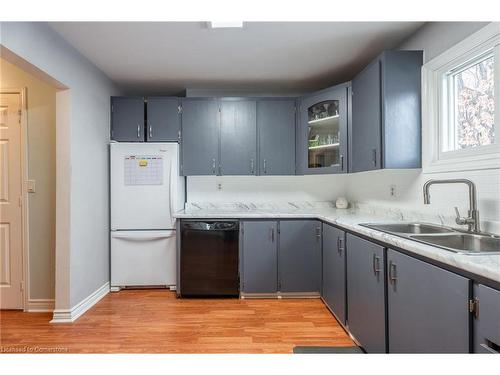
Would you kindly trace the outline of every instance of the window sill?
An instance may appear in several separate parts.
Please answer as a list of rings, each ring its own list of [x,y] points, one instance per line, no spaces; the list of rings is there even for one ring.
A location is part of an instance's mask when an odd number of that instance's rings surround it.
[[[484,154],[471,157],[464,157],[449,159],[436,160],[424,165],[423,172],[424,174],[452,172],[471,171],[491,169],[500,169],[500,154]]]

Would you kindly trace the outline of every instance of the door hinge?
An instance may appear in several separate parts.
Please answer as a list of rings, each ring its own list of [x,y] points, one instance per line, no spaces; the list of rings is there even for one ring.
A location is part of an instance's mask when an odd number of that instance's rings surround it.
[[[21,195],[18,200],[18,206],[21,207],[23,206],[23,198]]]
[[[182,138],[181,134],[181,130],[179,130],[178,133],[178,140],[180,143]]]
[[[18,110],[19,120],[19,124],[21,124],[22,116],[22,110]]]
[[[23,292],[24,290],[24,281],[21,281],[20,284],[20,291]]]
[[[182,107],[180,104],[178,107],[178,113],[181,114],[182,112]]]
[[[111,105],[111,112],[114,112],[114,105]]]
[[[479,316],[479,300],[476,298],[472,299],[470,299],[468,304],[469,310],[469,312],[473,314],[475,318],[478,318]]]

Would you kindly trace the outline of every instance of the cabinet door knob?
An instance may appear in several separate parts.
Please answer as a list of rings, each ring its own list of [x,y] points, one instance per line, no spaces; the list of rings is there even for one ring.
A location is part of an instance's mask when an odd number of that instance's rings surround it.
[[[376,166],[377,166],[377,149],[372,149],[372,157],[373,165]]]
[[[140,138],[140,124],[138,124],[137,127],[137,138]]]
[[[263,164],[264,174],[267,174],[267,160],[265,159],[263,159]]]
[[[250,160],[250,173],[253,174],[254,174],[254,160],[252,157]]]
[[[152,126],[150,124],[149,126],[149,138],[152,138],[153,136]]]
[[[214,157],[212,160],[212,174],[216,174],[216,160]]]

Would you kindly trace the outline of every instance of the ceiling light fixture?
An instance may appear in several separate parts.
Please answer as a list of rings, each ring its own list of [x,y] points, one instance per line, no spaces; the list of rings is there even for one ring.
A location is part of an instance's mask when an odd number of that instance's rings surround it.
[[[243,21],[211,21],[209,22],[208,23],[208,27],[211,28],[242,28],[243,26]]]

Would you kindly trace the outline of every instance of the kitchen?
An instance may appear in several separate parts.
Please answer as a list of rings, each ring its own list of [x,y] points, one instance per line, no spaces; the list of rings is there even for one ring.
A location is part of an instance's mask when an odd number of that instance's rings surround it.
[[[243,22],[241,26],[218,28],[215,22],[116,23],[55,22],[45,25],[3,22],[2,58],[17,54],[32,64],[39,58],[26,51],[24,35],[38,31],[71,46],[121,87],[101,90],[99,108],[107,114],[106,125],[87,136],[75,128],[72,152],[85,151],[80,139],[98,139],[93,150],[109,162],[100,163],[95,155],[74,159],[73,174],[85,169],[89,175],[72,175],[94,192],[91,176],[101,176],[98,200],[104,202],[108,213],[102,217],[80,200],[86,192],[72,189],[70,219],[78,212],[96,221],[71,227],[68,249],[60,245],[65,238],[56,226],[54,309],[39,314],[2,310],[2,346],[13,349],[23,344],[64,346],[70,352],[103,353],[424,353],[500,353],[500,264],[499,157],[493,110],[499,105],[498,67],[500,62],[500,24],[496,22],[367,22],[361,34],[353,38],[356,23],[289,23]],[[151,49],[135,42],[153,34],[184,35],[184,40],[200,39],[199,49],[236,48],[232,56],[217,56],[211,69],[187,61],[192,51],[172,42],[179,54],[165,71],[161,63],[145,62],[149,70],[136,69],[141,53],[122,65],[112,63],[127,55],[127,43],[119,40],[121,35],[131,36],[138,49]],[[265,77],[251,85],[255,73],[229,69],[221,74],[222,60],[256,53],[252,48],[262,35],[275,35],[259,47],[267,54],[281,42],[283,48],[253,68]],[[294,55],[292,43],[309,43],[324,32],[350,55],[349,68],[330,50],[319,51],[318,66]],[[205,84],[202,77],[177,83],[172,77],[184,77],[194,67],[215,78]],[[272,62],[288,52],[289,67],[273,70]],[[105,53],[108,41],[96,43],[104,33],[114,36],[115,49]],[[20,333],[23,325],[40,334],[28,339]],[[265,69],[278,76],[273,85],[266,83]],[[68,333],[81,338],[72,343],[63,342]],[[165,51],[158,51],[157,58],[165,65]],[[40,65],[57,76],[45,60]],[[227,84],[235,75],[247,79]],[[88,241],[73,245],[73,236]],[[284,82],[299,73],[292,86]],[[147,77],[169,76],[158,82]],[[62,162],[57,172],[68,171]],[[98,330],[109,324],[110,332]],[[306,72],[315,67],[315,77]]]

